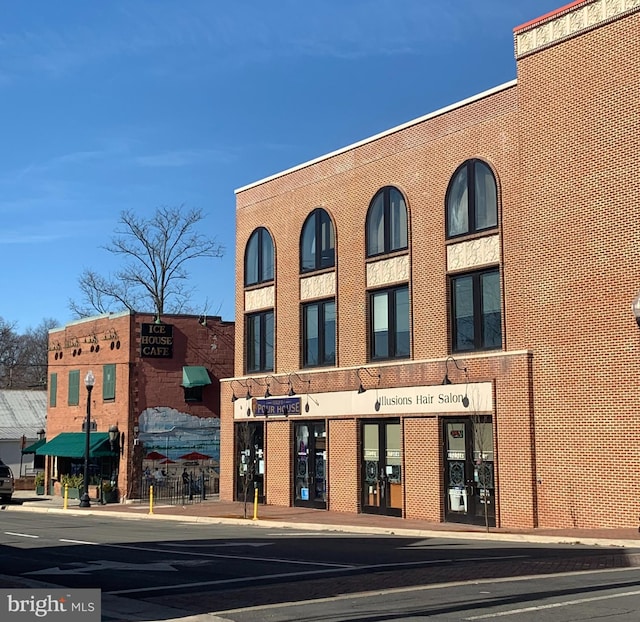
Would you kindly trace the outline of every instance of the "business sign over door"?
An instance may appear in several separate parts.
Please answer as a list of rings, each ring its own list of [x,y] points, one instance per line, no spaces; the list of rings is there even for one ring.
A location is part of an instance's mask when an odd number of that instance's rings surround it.
[[[304,394],[293,398],[277,397],[250,400],[238,399],[234,401],[234,418],[244,418],[254,416],[276,417],[280,416],[301,415],[311,417],[323,417],[373,415],[432,414],[491,414],[494,408],[493,395],[493,384],[488,382],[436,385],[372,389],[362,393],[355,390]]]
[[[141,357],[154,358],[173,358],[173,326],[167,324],[151,323],[149,324],[141,324]]]

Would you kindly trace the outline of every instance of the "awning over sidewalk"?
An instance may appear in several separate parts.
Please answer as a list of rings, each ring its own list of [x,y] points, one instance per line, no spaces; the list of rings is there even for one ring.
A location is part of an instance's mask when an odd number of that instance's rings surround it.
[[[44,455],[74,458],[83,458],[85,454],[86,435],[82,432],[76,433],[61,433],[50,441],[39,447],[36,451],[36,455]],[[108,432],[92,432],[90,435],[90,457],[98,457],[113,456],[114,453],[111,449],[109,441]]]
[[[22,455],[23,454],[36,454],[37,450],[38,449],[45,444],[46,444],[46,439],[43,438],[28,446],[21,450]]]
[[[208,385],[212,383],[211,382],[207,369],[202,366],[183,366],[183,377],[182,386],[186,388],[190,388]]]

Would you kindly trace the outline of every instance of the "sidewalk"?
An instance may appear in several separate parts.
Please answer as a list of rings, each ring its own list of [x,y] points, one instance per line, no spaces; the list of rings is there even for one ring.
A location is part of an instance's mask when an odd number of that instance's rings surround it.
[[[258,520],[253,520],[253,503],[247,503],[246,511],[243,503],[220,501],[215,497],[210,500],[174,506],[155,504],[151,514],[149,504],[131,503],[102,505],[93,500],[90,508],[80,508],[78,499],[69,499],[65,510],[62,497],[37,496],[31,491],[15,491],[12,503],[1,506],[4,511],[61,512],[95,515],[105,513],[126,518],[134,516],[149,520],[175,520],[183,522],[243,524],[249,527],[287,527],[312,531],[335,531],[355,533],[392,534],[413,537],[441,537],[543,543],[577,544],[624,547],[640,549],[640,534],[637,529],[628,528],[610,529],[523,529],[491,528],[488,533],[484,527],[449,523],[438,523],[369,514],[353,514],[306,508],[258,505]]]

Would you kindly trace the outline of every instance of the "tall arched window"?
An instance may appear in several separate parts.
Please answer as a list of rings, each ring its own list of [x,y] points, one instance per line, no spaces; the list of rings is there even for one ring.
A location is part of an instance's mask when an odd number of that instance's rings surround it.
[[[255,285],[260,283],[272,281],[274,277],[274,250],[272,238],[270,234],[263,226],[255,230],[251,235],[247,244],[245,252],[245,286]]]
[[[478,232],[497,227],[498,221],[497,196],[497,185],[492,171],[488,165],[479,159],[470,159],[463,163],[455,172],[449,184],[446,199],[447,238]]]
[[[323,208],[317,208],[311,212],[303,225],[300,244],[300,271],[303,273],[335,266],[335,240],[333,224],[329,215]]]
[[[367,257],[389,253],[407,248],[408,243],[407,210],[403,195],[395,187],[387,186],[378,191],[371,202],[367,216],[366,231]]]

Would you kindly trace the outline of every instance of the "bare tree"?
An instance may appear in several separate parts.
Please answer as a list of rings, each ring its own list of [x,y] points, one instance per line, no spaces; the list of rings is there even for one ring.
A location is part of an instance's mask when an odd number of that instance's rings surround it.
[[[48,351],[49,337],[49,330],[59,325],[56,319],[50,318],[44,318],[34,329],[28,328],[26,332],[22,337],[22,360],[24,372],[24,380],[25,388],[46,388],[47,384]]]
[[[490,531],[491,517],[495,518],[495,507],[490,509],[492,501],[491,492],[494,488],[494,465],[493,426],[491,417],[487,415],[479,415],[475,409],[471,417],[473,429],[473,439],[474,479],[477,485],[479,493],[479,500],[483,507],[484,522],[486,531]]]
[[[11,323],[0,317],[0,387],[5,388],[13,388],[14,378],[14,374],[18,363],[19,347],[19,335],[15,332],[16,322]]]
[[[183,206],[158,208],[150,219],[146,220],[129,211],[121,212],[118,228],[109,245],[102,248],[125,259],[123,267],[114,274],[106,277],[86,268],[78,279],[79,286],[82,296],[81,303],[70,299],[69,308],[78,317],[86,317],[95,313],[104,313],[125,310],[152,310],[159,316],[166,312],[185,312],[193,291],[188,286],[188,274],[186,266],[192,259],[221,257],[225,249],[214,240],[198,232],[196,227],[205,217],[200,209],[185,210]]]
[[[17,333],[15,329],[16,324],[7,322],[0,317],[0,388],[11,389],[17,389],[46,388],[47,366],[48,331],[58,324],[54,319],[45,319],[34,329],[29,328],[24,334]]]
[[[241,480],[244,508],[244,518],[246,519],[248,514],[249,490],[253,489],[256,472],[256,457],[254,453],[254,435],[255,429],[248,421],[244,421],[236,425],[239,460],[238,465],[238,476]]]

